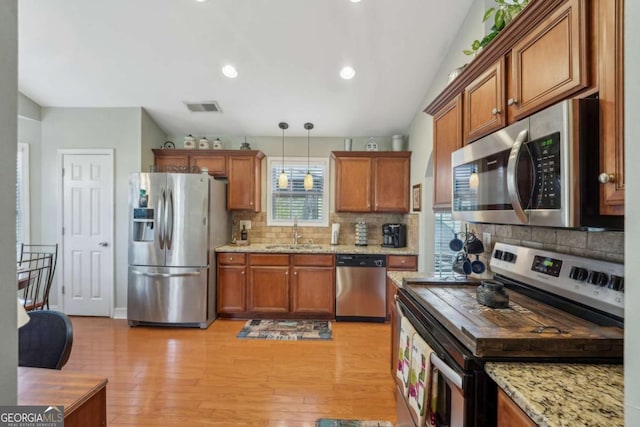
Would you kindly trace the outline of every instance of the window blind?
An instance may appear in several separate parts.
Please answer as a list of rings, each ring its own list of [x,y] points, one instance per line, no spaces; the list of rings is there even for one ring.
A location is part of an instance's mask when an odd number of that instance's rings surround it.
[[[435,258],[434,263],[436,276],[443,278],[452,277],[456,274],[452,271],[452,266],[456,253],[450,250],[449,245],[450,240],[454,238],[455,234],[461,230],[462,226],[462,222],[453,219],[450,211],[437,211],[435,214]]]
[[[289,223],[295,219],[300,223],[315,224],[313,223],[323,224],[327,223],[328,202],[326,195],[326,162],[310,162],[307,170],[306,158],[304,162],[285,159],[284,169],[281,162],[272,161],[269,178],[271,203],[270,212],[270,222],[278,222]],[[288,178],[288,187],[283,189],[278,187],[278,178],[283,169]],[[304,190],[304,180],[308,169],[313,178],[313,188],[309,190]]]

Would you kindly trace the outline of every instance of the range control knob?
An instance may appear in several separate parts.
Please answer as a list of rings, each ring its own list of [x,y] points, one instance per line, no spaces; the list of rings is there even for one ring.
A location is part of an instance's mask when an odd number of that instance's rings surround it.
[[[601,272],[595,271],[590,271],[587,278],[587,282],[594,285],[600,286],[604,286],[608,283],[608,278],[606,274]]]
[[[496,249],[494,252],[493,257],[499,260],[502,260],[503,255],[503,251],[501,250]]]
[[[578,267],[574,266],[571,270],[569,274],[569,278],[579,281],[583,281],[587,279],[588,273],[587,269],[580,267]]]
[[[515,254],[508,252],[505,251],[503,254],[502,258],[504,261],[511,262],[515,262]]]
[[[615,275],[611,275],[609,279],[609,283],[607,285],[608,288],[618,291],[624,291],[624,281],[623,277]]]

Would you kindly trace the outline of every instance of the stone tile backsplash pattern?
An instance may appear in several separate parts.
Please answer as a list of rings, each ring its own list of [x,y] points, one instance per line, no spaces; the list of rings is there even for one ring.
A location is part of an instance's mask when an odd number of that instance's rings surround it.
[[[624,263],[624,232],[602,231],[583,231],[579,230],[521,226],[478,224],[469,224],[469,229],[481,237],[483,233],[491,233],[493,243],[500,242],[553,251],[620,263]],[[489,258],[492,252],[486,248],[485,256]]]
[[[407,248],[418,249],[418,214],[374,214],[330,213],[329,223],[340,223],[339,245],[355,244],[355,224],[360,220],[364,220],[368,226],[368,245],[373,246],[382,244],[382,223],[403,223],[407,225]],[[250,243],[292,244],[292,226],[266,226],[266,213],[235,212],[231,215],[233,221],[238,225],[240,220],[252,220],[252,227],[248,234]],[[331,225],[327,227],[299,227],[302,236],[298,243],[330,244]],[[238,229],[235,236],[239,236]]]

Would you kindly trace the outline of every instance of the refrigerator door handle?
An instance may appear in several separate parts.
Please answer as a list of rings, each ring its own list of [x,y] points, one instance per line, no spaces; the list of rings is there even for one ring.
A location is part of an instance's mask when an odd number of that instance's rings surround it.
[[[166,217],[166,228],[167,226],[166,235],[166,245],[168,250],[172,249],[173,234],[174,228],[174,204],[173,193],[172,189],[169,189],[168,203]]]
[[[158,201],[158,209],[157,207],[158,213],[157,219],[158,233],[158,237],[160,249],[164,249],[165,241],[164,237],[165,227],[165,217],[164,219],[165,211],[165,204],[166,196],[165,191],[166,190],[162,189],[161,196]]]
[[[142,276],[151,277],[161,277],[165,278],[176,277],[197,276],[201,276],[201,271],[197,270],[189,272],[179,273],[156,273],[148,272],[137,270],[132,270],[133,274]]]

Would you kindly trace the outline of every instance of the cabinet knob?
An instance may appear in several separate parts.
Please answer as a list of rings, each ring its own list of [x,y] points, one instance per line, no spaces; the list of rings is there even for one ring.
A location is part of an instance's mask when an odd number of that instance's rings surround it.
[[[404,258],[403,260],[402,258],[401,263],[404,264],[405,262]]]
[[[602,184],[612,183],[615,182],[615,176],[614,174],[606,173],[601,173],[598,177],[599,182]]]
[[[233,261],[233,257],[230,257],[229,260],[232,261]]]
[[[496,116],[497,115],[501,113],[501,111],[497,108],[493,108],[492,113],[492,115]]]
[[[297,271],[294,271],[294,275],[297,275]]]
[[[509,98],[507,102],[508,105],[511,106],[516,105],[518,104],[518,100],[515,98]]]
[[[241,275],[244,275],[245,273],[245,272],[243,269],[241,272]]]

